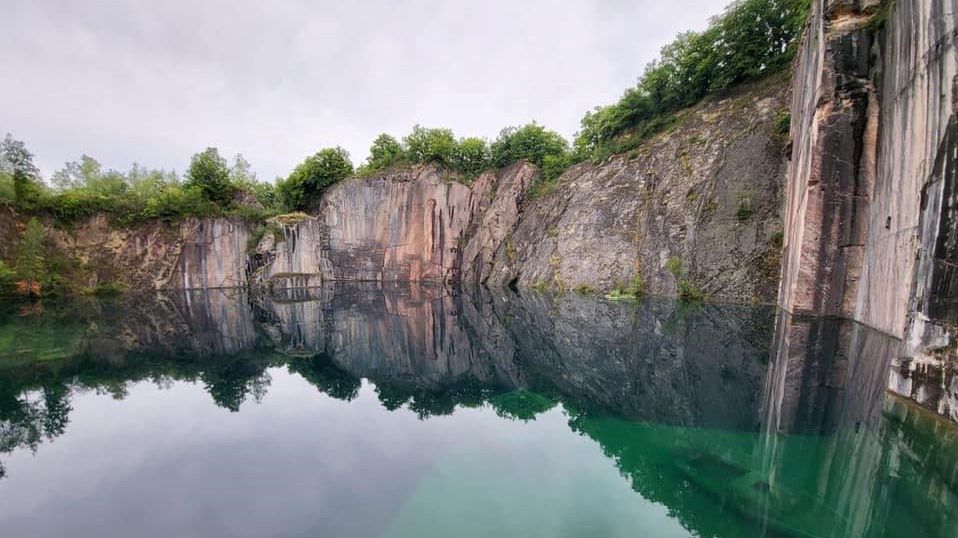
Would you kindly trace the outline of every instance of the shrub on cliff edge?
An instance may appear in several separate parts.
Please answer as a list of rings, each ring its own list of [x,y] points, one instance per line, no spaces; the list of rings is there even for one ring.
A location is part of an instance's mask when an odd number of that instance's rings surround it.
[[[562,136],[533,122],[520,127],[509,127],[502,130],[499,136],[491,145],[491,161],[497,167],[502,167],[523,159],[528,161],[543,169],[548,162],[553,173],[559,163],[565,164],[564,160],[568,152],[568,143]]]
[[[397,139],[387,133],[382,133],[375,138],[369,150],[369,156],[366,163],[360,169],[360,173],[367,173],[382,170],[401,163],[407,160],[406,152],[402,145]]]
[[[325,148],[300,163],[286,179],[278,181],[276,185],[276,191],[279,201],[289,210],[300,210],[307,209],[322,193],[325,189],[347,177],[353,173],[353,167],[347,151],[340,147]]]

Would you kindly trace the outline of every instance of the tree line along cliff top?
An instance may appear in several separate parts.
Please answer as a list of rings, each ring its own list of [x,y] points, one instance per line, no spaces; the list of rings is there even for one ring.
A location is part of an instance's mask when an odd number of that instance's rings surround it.
[[[498,138],[491,142],[479,137],[456,137],[450,129],[417,127],[400,139],[384,133],[374,139],[367,160],[356,168],[343,148],[323,148],[297,165],[289,175],[272,183],[259,180],[241,154],[228,163],[214,147],[195,154],[183,178],[172,171],[147,169],[135,164],[129,171],[105,170],[96,160],[85,155],[45,179],[40,177],[27,146],[8,135],[0,148],[0,201],[25,212],[48,215],[63,225],[97,213],[105,213],[121,225],[149,219],[171,219],[183,216],[235,215],[262,219],[278,212],[309,208],[328,186],[352,175],[362,176],[403,164],[438,163],[467,181],[486,169],[503,167],[524,158],[542,170],[541,182],[551,182],[572,164],[588,160],[597,161],[628,150],[675,121],[676,113],[709,95],[748,80],[789,67],[807,18],[809,0],[743,0],[733,3],[702,32],[684,32],[661,50],[660,57],[648,65],[635,86],[626,90],[618,102],[587,112],[572,144],[557,133],[535,123],[503,129]]]

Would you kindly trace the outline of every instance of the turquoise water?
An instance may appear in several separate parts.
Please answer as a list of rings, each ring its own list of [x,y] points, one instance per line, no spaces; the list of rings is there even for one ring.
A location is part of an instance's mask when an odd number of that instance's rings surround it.
[[[432,288],[343,287],[269,298],[215,292],[0,307],[0,535],[6,537],[87,536],[260,536],[479,537],[717,536],[958,537],[958,427],[885,392],[887,357],[826,346],[809,355],[779,352],[774,309],[691,305],[658,300],[621,304],[591,297],[500,293],[458,293]],[[812,327],[821,334],[852,334],[862,350],[882,349],[879,336],[823,321]]]

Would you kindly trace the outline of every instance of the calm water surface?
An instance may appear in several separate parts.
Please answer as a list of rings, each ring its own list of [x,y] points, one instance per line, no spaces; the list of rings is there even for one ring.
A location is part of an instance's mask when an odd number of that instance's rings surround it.
[[[0,304],[0,537],[299,537],[635,537],[958,537],[958,428],[885,392],[889,355],[885,339],[860,327],[819,320],[798,325],[771,309],[688,305],[658,300],[622,304],[590,297],[480,292],[460,294],[433,288],[344,287],[266,298],[221,291],[27,306]],[[789,324],[830,344],[801,352],[780,331]]]

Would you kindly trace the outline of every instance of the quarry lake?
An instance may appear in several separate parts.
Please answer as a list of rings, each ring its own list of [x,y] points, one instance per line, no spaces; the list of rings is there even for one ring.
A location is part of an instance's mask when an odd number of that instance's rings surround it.
[[[259,297],[228,290],[63,302],[0,305],[0,535],[6,538],[67,536],[136,537],[481,537],[701,536],[706,537],[958,537],[958,429],[947,418],[887,391],[895,343],[861,326],[836,321],[787,319],[773,308],[693,304],[657,299],[621,303],[597,297],[411,287],[342,286]]]

